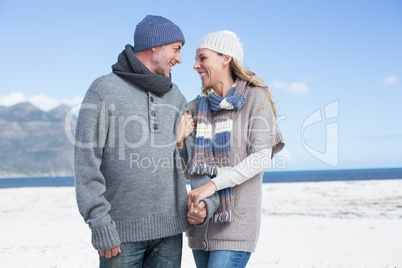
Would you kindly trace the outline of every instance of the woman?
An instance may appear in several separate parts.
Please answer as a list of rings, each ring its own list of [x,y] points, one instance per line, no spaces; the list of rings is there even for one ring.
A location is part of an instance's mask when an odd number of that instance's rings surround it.
[[[190,110],[196,124],[196,132],[187,138],[185,142],[187,148],[193,146],[194,150],[190,168],[191,190],[187,201],[189,207],[188,220],[194,226],[187,233],[190,248],[192,248],[197,267],[245,267],[256,246],[260,228],[262,179],[263,173],[269,166],[271,158],[284,147],[281,134],[276,122],[276,111],[268,89],[258,77],[242,65],[243,55],[242,45],[235,33],[228,31],[219,31],[207,35],[201,39],[196,51],[196,62],[194,68],[201,77],[203,90],[197,98],[187,105]],[[207,215],[204,221],[205,211]]]

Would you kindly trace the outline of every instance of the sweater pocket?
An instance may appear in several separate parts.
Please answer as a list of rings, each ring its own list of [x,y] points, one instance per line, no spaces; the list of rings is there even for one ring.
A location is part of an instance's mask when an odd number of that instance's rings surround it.
[[[244,213],[240,212],[240,209],[236,206],[236,202],[234,200],[233,203],[234,201],[233,208],[233,213],[235,217],[233,218],[235,219],[242,220],[240,219],[246,218],[249,213],[245,212]]]
[[[249,219],[245,216],[240,215],[234,212],[233,217],[233,221],[229,223],[210,223],[208,230],[208,238],[214,240],[249,240],[253,233],[254,233],[253,229],[254,223],[249,221]]]

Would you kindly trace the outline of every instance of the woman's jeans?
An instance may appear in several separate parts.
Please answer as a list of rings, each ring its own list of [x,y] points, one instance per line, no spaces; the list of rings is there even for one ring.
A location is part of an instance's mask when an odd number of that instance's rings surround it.
[[[251,255],[251,252],[231,251],[218,250],[214,251],[193,250],[193,254],[194,258],[197,268],[237,268],[246,267],[246,266]]]
[[[135,242],[123,243],[120,245],[121,253],[116,256],[109,259],[105,257],[100,256],[100,268],[140,268],[144,267],[155,268],[177,268],[181,266],[183,236],[181,234],[173,236],[154,240]]]

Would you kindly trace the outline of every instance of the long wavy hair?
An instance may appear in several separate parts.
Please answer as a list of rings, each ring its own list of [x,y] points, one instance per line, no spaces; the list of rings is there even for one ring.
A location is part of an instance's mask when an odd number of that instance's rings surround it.
[[[249,86],[263,88],[266,93],[267,97],[266,101],[270,102],[275,118],[277,116],[275,104],[272,99],[272,97],[268,88],[265,84],[263,79],[257,76],[256,75],[256,74],[245,67],[238,61],[232,57],[230,64],[231,69],[232,71],[232,75],[234,80],[238,77],[243,80],[247,82]]]

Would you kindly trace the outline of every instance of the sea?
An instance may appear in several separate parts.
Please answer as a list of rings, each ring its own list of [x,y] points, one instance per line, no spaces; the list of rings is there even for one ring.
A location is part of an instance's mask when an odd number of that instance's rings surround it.
[[[273,171],[265,172],[263,178],[263,183],[286,183],[309,182],[334,181],[344,181],[367,180],[379,180],[402,179],[402,168],[378,168],[376,169],[354,169],[332,170],[320,170],[298,171]],[[31,178],[4,178],[0,179],[0,188],[36,187],[74,187],[74,177],[33,177]]]

